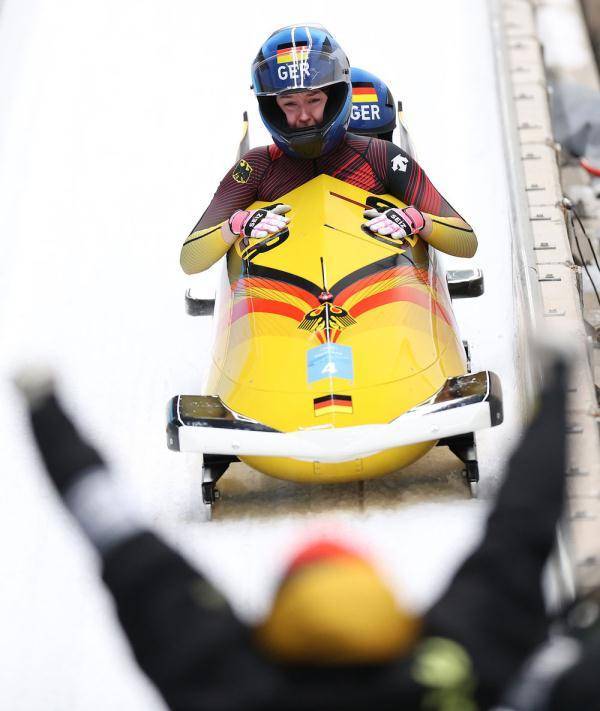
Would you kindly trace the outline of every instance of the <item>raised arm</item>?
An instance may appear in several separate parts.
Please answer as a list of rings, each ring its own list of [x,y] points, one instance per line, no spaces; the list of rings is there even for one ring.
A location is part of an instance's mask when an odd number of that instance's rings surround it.
[[[488,520],[484,538],[476,550],[461,566],[444,594],[426,616],[426,634],[448,638],[460,643],[470,656],[478,682],[477,694],[484,708],[497,701],[498,695],[531,651],[544,639],[548,625],[541,585],[542,571],[555,542],[556,528],[563,508],[566,464],[565,428],[566,370],[564,363],[556,362],[547,376],[547,383],[540,399],[537,416],[526,431],[520,445],[511,458],[506,476]]]
[[[48,473],[62,500],[101,556],[104,580],[115,600],[118,616],[141,668],[158,688],[171,709],[212,708],[215,697],[224,703],[218,708],[236,708],[236,703],[243,694],[255,694],[256,679],[264,683],[266,668],[259,672],[246,627],[239,622],[220,593],[184,559],[149,530],[108,471],[96,450],[81,436],[53,393],[51,382],[45,378],[34,378],[29,374],[19,382],[29,403],[30,419],[37,444]],[[236,676],[236,685],[226,676],[230,673]]]

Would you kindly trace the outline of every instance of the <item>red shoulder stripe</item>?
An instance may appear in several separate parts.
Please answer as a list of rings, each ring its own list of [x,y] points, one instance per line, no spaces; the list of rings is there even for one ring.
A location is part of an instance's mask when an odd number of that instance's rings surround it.
[[[268,152],[271,159],[271,160],[275,160],[279,158],[283,155],[283,151],[277,146],[274,144],[270,144],[268,147]]]

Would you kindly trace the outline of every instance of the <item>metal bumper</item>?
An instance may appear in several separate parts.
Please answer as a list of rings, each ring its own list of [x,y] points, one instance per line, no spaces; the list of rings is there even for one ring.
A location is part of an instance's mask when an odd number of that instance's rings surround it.
[[[167,441],[170,450],[239,456],[271,456],[318,462],[342,462],[367,457],[383,450],[459,435],[499,425],[503,419],[501,384],[498,378],[491,370],[476,373],[450,378],[432,398],[388,423],[337,428],[331,427],[310,428],[291,432],[280,432],[255,421],[241,417],[227,409],[218,397],[180,395],[171,399],[168,408]]]

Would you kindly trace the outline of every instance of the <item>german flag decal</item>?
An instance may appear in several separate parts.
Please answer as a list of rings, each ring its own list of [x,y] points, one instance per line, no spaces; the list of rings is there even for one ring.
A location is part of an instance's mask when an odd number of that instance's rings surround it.
[[[294,43],[287,43],[278,45],[277,52],[277,64],[288,63],[295,61],[305,61],[308,56],[308,43],[305,41],[298,41]]]
[[[353,410],[352,401],[352,397],[348,395],[332,394],[328,394],[314,399],[314,412],[315,416],[319,416],[333,413],[352,414]]]
[[[352,82],[352,103],[377,103],[378,99],[374,85],[369,82]]]

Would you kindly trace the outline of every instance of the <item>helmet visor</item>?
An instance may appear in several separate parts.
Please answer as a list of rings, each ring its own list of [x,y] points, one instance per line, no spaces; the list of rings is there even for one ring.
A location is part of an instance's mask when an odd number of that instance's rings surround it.
[[[348,82],[349,72],[346,57],[340,48],[330,52],[312,51],[309,46],[298,43],[287,45],[279,45],[276,56],[254,63],[252,74],[252,81],[254,90],[257,96],[277,95],[286,91],[318,89],[339,82]]]

